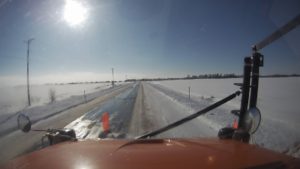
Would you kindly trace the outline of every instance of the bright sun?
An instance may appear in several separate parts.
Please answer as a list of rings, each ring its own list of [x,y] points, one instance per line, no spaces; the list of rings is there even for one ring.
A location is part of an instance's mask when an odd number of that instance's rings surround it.
[[[64,9],[64,13],[63,17],[66,22],[70,25],[72,26],[76,26],[80,25],[86,20],[88,12],[87,8],[80,2],[77,0],[66,0],[65,6]]]

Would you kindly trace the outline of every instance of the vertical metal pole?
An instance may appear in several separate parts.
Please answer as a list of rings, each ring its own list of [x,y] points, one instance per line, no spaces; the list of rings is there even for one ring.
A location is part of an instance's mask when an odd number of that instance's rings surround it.
[[[189,101],[190,99],[190,90],[191,88],[190,85],[188,89],[189,93]]]
[[[35,38],[30,38],[32,39],[28,39],[25,43],[27,44],[27,92],[28,102],[28,106],[31,106],[30,91],[29,76],[29,60],[30,48],[30,44],[34,39]]]
[[[244,118],[246,113],[248,109],[249,97],[250,85],[251,75],[252,59],[250,57],[246,57],[244,60],[244,74],[243,78],[242,95],[241,104],[239,120],[238,126],[239,128],[243,128],[245,126],[241,126],[243,125]]]
[[[30,42],[28,39],[27,44],[27,92],[28,102],[28,106],[31,106],[30,94],[29,79],[29,46]]]
[[[114,87],[114,68],[112,68],[112,87]]]
[[[85,103],[87,103],[86,94],[84,89],[84,99]]]

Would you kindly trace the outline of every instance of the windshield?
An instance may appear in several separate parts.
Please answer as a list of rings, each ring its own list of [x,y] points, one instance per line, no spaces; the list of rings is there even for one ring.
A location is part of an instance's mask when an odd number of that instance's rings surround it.
[[[300,10],[300,2],[296,0],[280,1],[233,1],[129,0],[46,0],[41,1],[25,0],[1,0],[0,5],[0,148],[1,161],[5,161],[25,152],[38,148],[43,133],[34,133],[27,135],[17,132],[17,116],[22,113],[30,117],[34,128],[40,129],[57,128],[73,128],[80,139],[106,138],[133,138],[165,126],[200,110],[241,89],[233,83],[242,83],[244,57],[252,54],[251,47],[298,15]],[[300,29],[296,28],[280,39],[260,50],[265,57],[264,67],[261,68],[257,105],[262,114],[261,126],[252,138],[251,143],[283,153],[299,157],[300,124],[299,103],[300,89]],[[230,111],[240,109],[241,97],[237,97],[229,102],[191,121],[156,136],[156,138],[177,138],[216,137],[221,128],[234,125],[238,119]],[[21,139],[28,140],[24,143],[16,142]]]

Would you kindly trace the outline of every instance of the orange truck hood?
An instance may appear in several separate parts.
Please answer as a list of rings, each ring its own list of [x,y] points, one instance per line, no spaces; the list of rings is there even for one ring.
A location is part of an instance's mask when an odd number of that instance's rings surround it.
[[[146,168],[169,169],[186,168],[190,169],[197,168],[211,169],[220,168],[224,169],[245,168],[300,168],[300,163],[298,159],[268,150],[252,145],[231,140],[207,139],[149,139],[136,141],[130,140],[88,140],[73,142],[67,142],[48,147],[17,158],[9,162],[0,168],[15,169],[36,169],[40,168],[47,169],[61,168],[68,169],[111,169],[109,168],[118,169],[139,169]]]

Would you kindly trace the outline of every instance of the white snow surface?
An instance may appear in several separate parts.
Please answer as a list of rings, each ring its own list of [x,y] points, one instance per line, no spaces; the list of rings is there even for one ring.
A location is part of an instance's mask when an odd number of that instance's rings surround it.
[[[98,90],[102,90],[111,86],[110,83],[96,83],[92,84],[75,84],[53,85],[30,85],[31,103],[31,107],[47,104],[50,102],[49,93],[50,90],[54,90],[55,92],[56,101],[62,100],[71,97],[69,96],[81,95],[90,93],[94,92]],[[10,114],[26,108],[28,104],[27,97],[27,86],[4,86],[0,88],[0,94],[1,92],[0,101],[0,116],[3,116],[5,114]]]
[[[258,101],[258,107],[262,113],[262,122],[258,131],[253,135],[252,143],[280,152],[286,153],[294,156],[299,157],[300,141],[300,134],[299,130],[300,124],[300,109],[298,105],[300,102],[300,78],[293,77],[289,78],[261,78],[260,83]],[[239,88],[232,83],[242,82],[242,79],[238,78],[233,79],[206,79],[184,80],[176,80],[151,82],[152,86],[178,104],[184,105],[192,111],[195,112],[237,91]],[[232,125],[234,119],[237,119],[230,112],[231,110],[240,108],[240,97],[237,98],[218,108],[205,115],[203,117],[208,125],[217,131],[222,127]],[[188,93],[190,87],[191,91],[190,100]]]

